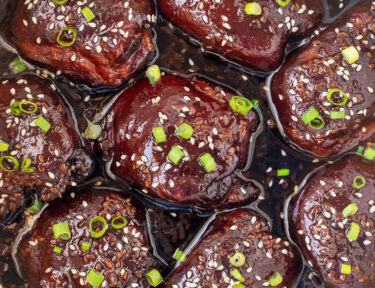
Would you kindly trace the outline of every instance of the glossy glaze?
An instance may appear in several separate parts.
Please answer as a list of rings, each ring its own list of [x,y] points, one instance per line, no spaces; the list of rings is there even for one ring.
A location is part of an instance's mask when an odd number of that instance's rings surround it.
[[[33,226],[32,230],[23,237],[19,247],[18,257],[23,268],[24,276],[33,288],[42,287],[48,288],[73,287],[91,287],[85,280],[88,273],[92,268],[104,275],[106,283],[101,287],[150,287],[145,277],[145,273],[155,268],[160,270],[161,264],[152,257],[152,249],[147,234],[145,211],[143,207],[130,198],[121,196],[109,190],[90,188],[77,194],[76,198],[68,201],[59,200],[52,203],[42,214]],[[103,237],[96,239],[89,234],[89,220],[96,216],[102,216],[108,220],[108,230]],[[53,238],[52,225],[61,222],[68,222],[71,230],[71,239],[66,241]],[[129,223],[125,228],[117,230],[111,227],[111,219],[116,216],[124,216]],[[87,253],[81,250],[81,241],[91,241],[91,249]],[[57,245],[63,249],[61,254],[54,253],[53,250]]]
[[[375,131],[375,123],[372,118],[375,111],[374,93],[375,87],[375,58],[374,54],[375,36],[375,5],[369,1],[365,1],[348,12],[343,18],[313,39],[309,45],[292,56],[274,77],[271,84],[273,104],[275,104],[279,119],[285,132],[290,139],[301,148],[310,152],[319,157],[335,156],[353,148],[366,139],[372,138]],[[316,108],[325,121],[324,129],[316,130],[303,123],[301,116],[313,106]],[[346,92],[349,96],[346,106],[335,106],[327,101],[325,92],[336,87]],[[346,62],[341,54],[341,50],[350,46],[357,46],[361,51],[359,61],[351,65]],[[337,111],[343,107],[346,112],[346,119],[336,120],[330,120],[330,111]]]
[[[327,288],[360,288],[369,288],[375,286],[375,255],[374,251],[375,221],[375,192],[374,188],[375,182],[375,167],[374,163],[356,155],[348,155],[334,163],[323,168],[314,173],[298,197],[294,199],[290,207],[290,226],[299,246],[315,272],[323,278]],[[345,236],[352,222],[358,223],[361,230],[357,241],[351,241]],[[342,214],[343,209],[352,203],[356,203],[359,209],[355,215],[345,219]],[[366,186],[360,189],[354,189],[353,180],[358,174],[366,178]],[[341,274],[341,264],[348,264],[352,266],[352,273],[348,275]]]
[[[253,211],[241,209],[236,211],[219,215],[202,239],[188,256],[186,262],[182,263],[171,275],[164,286],[170,288],[176,288],[191,287],[195,283],[198,287],[207,288],[212,287],[223,288],[240,282],[234,280],[230,274],[231,270],[236,267],[230,264],[229,259],[235,252],[240,252],[246,256],[246,260],[243,266],[237,268],[245,279],[243,283],[246,287],[253,287],[255,288],[269,286],[268,279],[275,272],[279,272],[283,277],[283,282],[275,287],[292,287],[297,283],[302,263],[302,259],[297,249],[288,242],[270,234],[267,221],[261,216]]]
[[[256,130],[259,123],[258,113],[252,110],[245,116],[234,113],[228,103],[233,94],[227,90],[217,85],[213,85],[195,78],[186,79],[175,76],[166,75],[153,87],[146,78],[140,80],[120,96],[108,116],[104,124],[105,133],[100,140],[100,145],[107,156],[114,156],[110,169],[117,177],[132,181],[145,192],[162,199],[179,204],[187,204],[205,208],[222,207],[230,207],[234,205],[240,205],[255,200],[260,191],[253,183],[242,180],[234,174],[235,168],[244,168],[247,161],[250,148],[250,138]],[[185,152],[185,156],[179,165],[173,165],[167,156],[174,145],[179,145]],[[216,162],[217,168],[208,174],[199,162],[199,157],[205,153],[210,153]],[[194,129],[194,135],[189,141],[176,136],[176,131],[181,123],[189,123]],[[152,132],[152,128],[162,125],[166,134],[167,142],[157,145]]]
[[[101,86],[105,85],[114,86],[121,84],[146,65],[149,60],[153,57],[155,48],[152,42],[152,34],[149,29],[151,24],[156,18],[154,4],[152,0],[141,1],[137,0],[125,1],[96,0],[91,2],[70,0],[64,5],[54,5],[52,1],[43,0],[37,1],[18,1],[18,5],[11,19],[10,28],[10,38],[15,44],[20,54],[27,59],[58,74],[62,73],[72,79],[96,86]],[[65,27],[73,27],[77,32],[77,39],[72,46],[64,47],[58,44],[56,40],[60,30]],[[89,24],[81,12],[84,7],[89,7],[96,16]],[[63,37],[61,39],[69,42],[72,40]]]
[[[0,152],[1,156],[12,155],[20,162],[20,168],[15,172],[0,171],[0,192],[1,196],[0,215],[6,214],[9,210],[14,210],[28,203],[24,203],[26,198],[36,192],[42,200],[49,201],[61,196],[68,187],[75,185],[81,176],[87,174],[90,162],[86,162],[85,153],[80,149],[81,145],[79,136],[75,129],[75,124],[68,108],[60,97],[55,87],[50,81],[41,79],[35,76],[27,75],[0,79],[0,140],[9,144],[9,150]],[[25,100],[33,102],[39,107],[35,114],[27,114],[23,113],[18,117],[13,115],[10,110],[11,103]],[[32,122],[41,115],[52,125],[50,129],[46,134]],[[21,163],[26,157],[32,161],[30,166],[36,170],[31,173],[22,172]]]
[[[284,50],[288,41],[292,39],[296,40],[309,35],[320,25],[323,13],[323,9],[320,0],[303,0],[293,1],[286,7],[281,7],[273,0],[266,0],[256,1],[262,6],[263,12],[261,16],[247,15],[245,11],[246,0],[220,0],[200,1],[188,0],[184,1],[178,0],[158,0],[159,8],[164,16],[175,25],[201,42],[204,48],[208,51],[217,53],[227,58],[252,69],[267,72],[274,70],[280,65],[284,56]]]

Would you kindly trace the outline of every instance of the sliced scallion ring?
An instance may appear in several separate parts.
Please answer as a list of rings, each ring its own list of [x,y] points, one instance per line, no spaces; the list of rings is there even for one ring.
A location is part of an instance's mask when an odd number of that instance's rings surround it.
[[[5,156],[7,155],[0,157],[0,167],[3,171],[8,172],[14,172],[18,170],[20,165],[18,160],[15,157],[11,156]],[[8,168],[6,167],[4,162],[5,160],[7,164],[6,165],[10,165],[9,161],[10,162],[12,162],[13,166],[13,168]]]
[[[249,100],[246,98],[238,96],[233,96],[230,100],[229,104],[232,110],[242,115],[246,115],[253,107],[253,103]]]
[[[55,248],[54,246],[53,252],[59,254],[62,252],[62,248],[57,246]]]
[[[21,73],[25,71],[26,70],[26,66],[18,56],[17,58],[16,58],[11,62],[10,67],[14,69],[14,70],[18,72],[16,73]]]
[[[359,54],[357,50],[354,46],[350,46],[342,51],[342,54],[346,61],[350,64],[352,64],[359,60]]]
[[[22,171],[26,172],[27,173],[33,173],[35,170],[35,168],[30,167],[32,161],[30,160],[32,159],[26,158],[24,159],[23,160],[21,166]]]
[[[369,147],[367,147],[364,152],[363,156],[367,159],[369,160],[373,160],[375,157],[375,150],[373,148]]]
[[[103,281],[104,281],[105,277],[99,272],[93,269],[91,269],[86,278],[87,283],[89,283],[92,287],[97,288],[99,288]]]
[[[332,120],[345,119],[346,115],[345,111],[341,111],[342,110],[338,111],[330,111],[330,117]]]
[[[352,241],[356,241],[357,240],[360,233],[360,228],[359,224],[352,222],[350,225],[350,227],[346,235],[348,239]]]
[[[146,76],[147,76],[149,80],[151,85],[153,85],[161,79],[161,74],[159,66],[155,65],[149,66],[146,72]]]
[[[67,2],[69,1],[67,0],[52,0],[53,3],[57,5],[62,5],[66,3]]]
[[[69,223],[65,222],[61,222],[61,223],[54,224],[52,227],[55,239],[68,240],[71,238],[71,234],[70,230]]]
[[[243,284],[239,283],[235,284],[234,284],[233,288],[246,288]]]
[[[347,218],[354,215],[358,212],[358,205],[356,203],[352,203],[350,204],[344,208],[343,213],[344,218]]]
[[[357,149],[356,154],[358,155],[362,155],[363,151],[364,151],[364,147],[363,146],[359,146]]]
[[[90,123],[85,131],[85,136],[86,138],[91,140],[95,140],[101,135],[102,131],[102,129],[100,125],[96,124]]]
[[[87,22],[91,22],[95,17],[95,15],[89,7],[84,7],[81,11],[81,12],[84,16],[85,17]]]
[[[9,150],[9,144],[4,142],[0,140],[0,150],[1,152],[5,152]]]
[[[89,224],[89,230],[92,237],[97,238],[101,238],[105,233],[108,227],[108,225],[106,219],[100,216],[96,216],[92,218],[91,217]],[[103,227],[97,232],[94,226],[97,223],[102,223]]]
[[[281,177],[284,176],[288,176],[290,174],[290,170],[288,169],[278,169],[277,172],[277,176]]]
[[[307,125],[314,129],[322,129],[325,125],[325,123],[323,119],[319,114],[315,107],[311,107],[301,118],[302,121]]]
[[[312,120],[309,124],[310,127],[317,130],[322,129],[325,125],[325,123],[322,117],[321,116],[317,116],[316,118]]]
[[[356,176],[355,178],[354,176],[353,182],[353,186],[355,189],[359,189],[363,188],[366,184],[366,179],[362,176]]]
[[[32,114],[36,112],[38,108],[37,106],[34,102],[28,101],[22,101],[20,102],[19,103],[19,109],[24,113],[28,114]],[[27,107],[30,107],[31,105],[32,109],[31,110],[27,109]],[[25,107],[23,106],[26,106],[26,108]]]
[[[180,147],[174,146],[171,150],[168,155],[168,158],[173,164],[178,165],[180,161],[185,155],[184,152],[179,148]]]
[[[152,132],[153,130],[153,133],[156,143],[161,143],[166,142],[166,135],[164,130],[162,126],[157,126],[159,127],[153,127]]]
[[[200,156],[200,162],[201,164],[205,169],[208,173],[216,169],[216,163],[212,156],[208,153],[203,154],[205,155]]]
[[[163,278],[159,271],[157,269],[153,269],[146,274],[146,278],[149,283],[152,287],[156,287],[162,283],[163,282]]]
[[[44,117],[40,116],[35,120],[34,121],[35,125],[39,127],[44,133],[47,133],[51,127],[50,123],[44,118]]]
[[[75,42],[77,38],[77,32],[75,28],[71,27],[65,27],[61,29],[56,40],[57,40],[57,43],[65,47],[72,46]],[[66,42],[60,39],[64,32],[68,32],[69,31],[73,33],[73,38],[71,42]]]
[[[255,15],[257,16],[262,14],[262,9],[261,5],[256,2],[250,2],[245,5],[245,11],[247,15]]]
[[[232,269],[230,273],[232,277],[241,282],[244,282],[245,280],[245,279],[242,275],[238,269]]]
[[[333,89],[329,89],[327,92],[327,100],[334,105],[338,106],[342,106],[346,104],[348,100],[348,95],[343,91],[339,89],[335,88]]]
[[[278,0],[278,4],[283,7],[284,7],[288,6],[291,1],[292,0]]]
[[[279,285],[283,282],[283,276],[279,273],[278,272],[274,273],[268,280],[268,284],[269,282],[270,286],[275,287]]]
[[[174,254],[173,255],[173,259],[178,260],[176,261],[184,262],[186,259],[186,257],[183,251],[178,248],[177,248]]]
[[[192,126],[186,123],[184,123],[180,125],[177,130],[177,135],[182,138],[187,140],[191,138],[194,132],[194,130]]]
[[[27,209],[28,212],[34,215],[38,213],[40,210],[42,206],[42,205],[40,201],[36,199],[33,204],[33,205],[28,208]]]
[[[87,241],[83,241],[81,245],[82,252],[83,251],[89,251],[91,247],[91,243]]]
[[[19,102],[14,102],[11,106],[11,111],[13,115],[17,116],[21,115],[22,112],[19,107]]]
[[[111,223],[113,228],[117,230],[120,229],[121,229],[126,226],[127,226],[127,221],[125,217],[121,216],[117,216],[113,218]],[[119,222],[121,223],[118,223]]]
[[[351,274],[351,265],[346,264],[342,264],[341,267],[341,273],[343,274],[347,274],[347,275]]]
[[[246,256],[243,253],[237,252],[231,257],[230,258],[230,262],[233,266],[238,267],[240,267],[244,265],[246,260]]]

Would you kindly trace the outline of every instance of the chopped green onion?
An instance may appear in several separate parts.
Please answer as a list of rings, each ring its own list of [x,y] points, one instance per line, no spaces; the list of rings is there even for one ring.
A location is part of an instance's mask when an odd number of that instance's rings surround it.
[[[28,101],[23,101],[19,103],[19,109],[23,112],[27,114],[32,114],[36,112],[38,108],[36,104],[34,102]],[[23,107],[23,105],[30,106],[32,106],[32,110],[29,110]]]
[[[213,158],[209,153],[206,153],[200,157],[200,162],[207,172],[211,172],[212,171],[216,168],[216,164],[214,159]]]
[[[65,4],[68,0],[53,0],[51,1],[57,5],[61,5]]]
[[[346,61],[350,64],[352,64],[359,60],[359,54],[357,50],[354,46],[350,46],[342,51],[342,54]]]
[[[153,130],[153,133],[156,143],[159,143],[166,142],[166,135],[164,130],[162,126],[157,126],[159,127],[155,127],[151,130]]]
[[[313,120],[320,116],[318,111],[317,111],[315,107],[311,107],[301,118],[303,122],[307,125],[308,124]]]
[[[32,159],[26,158],[24,159],[23,160],[21,166],[22,167],[22,171],[29,173],[33,173],[35,170],[35,168],[30,167],[32,161],[30,160]]]
[[[146,72],[146,76],[147,76],[149,80],[151,85],[153,85],[158,81],[160,80],[161,76],[161,74],[159,66],[155,65],[149,66]]]
[[[259,105],[259,100],[255,99],[254,99],[250,102],[252,102],[253,107],[258,107]]]
[[[53,252],[59,254],[62,252],[62,248],[57,246],[55,248],[54,246]]]
[[[34,215],[38,213],[40,210],[42,206],[41,202],[39,200],[35,200],[33,204],[33,205],[28,208],[27,209],[28,212]]]
[[[84,16],[85,17],[87,22],[91,22],[95,17],[95,15],[89,7],[84,7],[81,11],[81,12]]]
[[[325,125],[325,123],[322,117],[321,116],[317,116],[317,118],[313,119],[309,124],[310,127],[314,129],[318,129],[316,130],[322,129]]]
[[[279,273],[277,272],[275,273],[269,278],[268,283],[273,287],[275,287],[279,285],[283,282],[283,276]]]
[[[193,127],[186,123],[184,123],[180,125],[177,130],[177,135],[182,138],[186,139],[190,139],[192,136],[194,132]]]
[[[0,151],[3,152],[8,151],[9,149],[9,144],[4,142],[0,140]]]
[[[337,106],[342,106],[346,104],[348,100],[348,95],[343,91],[339,89],[335,88],[333,89],[329,89],[327,92],[327,100],[331,103]],[[338,94],[336,94],[336,93],[340,94],[338,96],[340,97],[333,97]],[[340,100],[342,101],[340,102],[336,102]]]
[[[363,188],[366,184],[366,179],[362,176],[358,176],[354,177],[353,181],[353,185],[355,189],[359,189]]]
[[[15,157],[11,156],[3,156],[1,157],[0,158],[0,167],[3,171],[8,172],[14,172],[18,170],[20,165],[18,160]],[[9,169],[4,165],[4,161],[11,162],[14,164],[13,168]],[[9,166],[9,163],[8,164]]]
[[[97,288],[99,288],[101,284],[104,280],[105,279],[104,275],[103,275],[99,272],[93,269],[91,269],[86,278],[87,283],[89,283],[92,287]]]
[[[157,269],[154,269],[152,270],[146,274],[146,278],[149,283],[152,287],[156,287],[162,283],[163,282],[163,278],[160,273]]]
[[[262,8],[258,3],[254,2],[249,2],[251,3],[247,3],[245,7],[245,11],[247,15],[261,15],[262,13]]]
[[[19,102],[14,102],[11,106],[11,111],[13,115],[17,116],[21,115],[22,112],[19,107]]]
[[[91,247],[91,243],[87,241],[83,241],[81,245],[82,252],[83,251],[89,251]]]
[[[62,29],[61,29],[58,35],[57,39],[57,43],[65,47],[72,46],[75,42],[77,38],[77,30],[72,27],[66,27]],[[73,33],[73,37],[72,41],[68,42],[63,41],[60,39],[62,35],[65,31],[69,31]]]
[[[186,257],[183,251],[181,251],[178,247],[173,255],[173,259],[178,260],[176,261],[184,262],[186,259]]]
[[[86,138],[91,140],[95,140],[101,135],[102,131],[101,125],[95,124],[90,123],[85,131],[85,136]]]
[[[356,152],[357,155],[362,155],[363,151],[364,151],[364,147],[363,146],[359,146]]]
[[[352,203],[350,204],[344,208],[343,212],[343,216],[346,218],[347,218],[354,215],[358,212],[358,205],[356,203]]]
[[[369,147],[368,146],[364,152],[363,156],[367,159],[369,160],[373,160],[375,156],[375,150],[373,148]]]
[[[290,170],[288,169],[278,169],[277,172],[277,176],[288,176],[290,174]]]
[[[288,6],[291,1],[292,0],[278,0],[278,4],[283,7]]]
[[[234,266],[236,267],[240,267],[244,265],[245,263],[246,258],[244,254],[239,252],[237,252],[231,257],[230,258],[230,263]]]
[[[54,224],[52,227],[55,239],[68,240],[71,238],[71,234],[69,224],[66,222],[62,222],[60,223]]]
[[[356,241],[358,237],[360,232],[360,228],[359,224],[352,222],[348,231],[347,235],[346,235],[349,240]]]
[[[246,115],[252,108],[253,106],[252,102],[246,98],[238,96],[233,96],[230,100],[229,104],[232,110],[242,115]]]
[[[103,217],[99,216],[92,217],[89,223],[89,230],[91,235],[95,238],[101,238],[105,233],[108,227],[107,221]],[[103,224],[103,228],[97,232],[94,229],[93,225],[97,223],[101,223]]]
[[[243,284],[239,283],[235,284],[234,284],[233,288],[246,288]]]
[[[330,118],[333,120],[341,119],[345,119],[346,115],[345,111],[341,111],[341,110],[339,111],[330,111]]]
[[[43,117],[41,116],[39,117],[34,121],[35,125],[39,127],[43,132],[47,133],[51,127],[50,123]]]
[[[19,57],[15,58],[10,64],[10,66],[16,71],[18,72],[16,73],[21,73],[25,71],[26,70],[26,66]]]
[[[111,223],[113,228],[117,230],[124,228],[126,225],[127,227],[127,221],[125,217],[122,216],[118,216],[113,218]],[[122,223],[117,224],[115,223],[120,222]]]
[[[341,269],[341,273],[344,274],[351,274],[351,265],[343,264],[342,263]]]
[[[176,165],[178,165],[180,161],[185,155],[184,153],[179,147],[175,146],[171,149],[171,150],[168,155],[169,160]]]
[[[238,269],[233,269],[230,274],[231,274],[232,277],[241,282],[244,282],[245,280],[245,279],[242,275]]]

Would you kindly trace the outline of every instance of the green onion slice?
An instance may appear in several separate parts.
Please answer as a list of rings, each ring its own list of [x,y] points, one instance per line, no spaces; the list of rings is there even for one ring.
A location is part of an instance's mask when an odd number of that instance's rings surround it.
[[[275,273],[269,278],[268,283],[273,287],[280,285],[283,281],[283,276],[279,273],[277,272]]]
[[[146,72],[146,76],[147,76],[149,80],[151,85],[153,85],[161,79],[161,74],[159,66],[155,65],[149,66]]]
[[[321,116],[317,116],[317,118],[313,119],[309,124],[310,127],[314,129],[318,129],[316,130],[322,129],[325,125],[325,123],[322,117]]]
[[[62,248],[57,246],[55,248],[54,246],[53,252],[59,254],[62,252]]]
[[[0,151],[3,152],[8,151],[9,149],[9,144],[4,142],[0,140]]]
[[[211,172],[212,171],[216,168],[216,164],[214,159],[213,158],[209,153],[206,153],[200,157],[200,162],[207,172]]]
[[[290,170],[288,169],[278,169],[277,172],[277,176],[288,176],[290,174]]]
[[[67,0],[52,0],[53,3],[57,5],[62,5],[66,3],[67,2],[69,1]]]
[[[21,115],[22,112],[19,107],[19,102],[14,102],[11,106],[11,111],[13,115],[17,116]]]
[[[32,160],[28,158],[24,158],[26,159],[23,159],[21,166],[22,167],[22,171],[26,172],[27,173],[33,173],[35,170],[35,168],[30,167]]]
[[[194,131],[193,127],[186,123],[184,123],[180,125],[177,130],[177,135],[182,138],[186,139],[190,139],[192,136],[194,132]]]
[[[329,89],[327,92],[327,100],[331,103],[337,106],[342,106],[346,104],[348,100],[348,95],[343,91],[339,89],[335,88],[333,89]]]
[[[363,188],[366,184],[366,179],[362,176],[356,176],[355,178],[354,176],[353,182],[353,186],[355,189],[359,189]]]
[[[351,265],[346,264],[342,264],[341,269],[341,273],[344,274],[351,274]]]
[[[177,248],[173,255],[173,259],[174,259],[178,261],[182,262],[186,261],[186,257],[183,251],[178,248]]]
[[[232,277],[241,282],[244,282],[245,280],[245,279],[242,275],[238,269],[234,269],[230,271],[232,272],[230,273]]]
[[[105,233],[108,227],[108,225],[106,219],[100,216],[96,216],[92,218],[91,219],[89,223],[90,234],[95,238],[101,238]],[[102,229],[97,232],[96,231],[93,226],[97,223],[102,223],[103,227]]]
[[[238,284],[234,284],[233,288],[244,288],[246,287],[242,284],[240,283],[236,283]]]
[[[153,133],[156,143],[161,143],[166,142],[166,135],[164,130],[162,126],[157,126],[159,127],[155,127],[152,129]]]
[[[39,200],[35,200],[33,204],[33,205],[28,208],[27,209],[28,212],[34,215],[38,213],[40,210],[42,206],[41,202]]]
[[[25,71],[26,70],[26,66],[22,60],[18,57],[16,58],[12,61],[10,65],[13,69],[17,71],[17,73],[21,73]]]
[[[245,263],[246,257],[243,253],[237,252],[231,257],[230,258],[230,262],[233,266],[238,267],[240,267],[244,265]]]
[[[84,16],[85,17],[87,22],[91,22],[95,17],[95,15],[89,7],[84,7],[81,11],[81,12]]]
[[[358,155],[362,155],[363,151],[364,151],[364,147],[363,146],[359,146],[357,149],[356,154]]]
[[[146,278],[149,283],[152,287],[157,287],[159,285],[163,282],[163,278],[160,273],[157,269],[153,269],[146,274]]]
[[[255,99],[254,99],[250,102],[252,102],[253,107],[258,107],[259,105],[259,100]]]
[[[288,6],[291,1],[292,0],[278,0],[278,4],[283,7]]]
[[[253,103],[249,100],[246,98],[238,96],[233,96],[230,100],[229,104],[232,110],[242,115],[246,115],[253,107]]]
[[[341,110],[339,111],[330,111],[330,118],[333,120],[341,119],[345,119],[346,115],[345,111],[341,111]]]
[[[352,222],[346,236],[349,240],[356,241],[358,238],[360,231],[360,225],[356,223]]]
[[[18,170],[20,165],[18,160],[14,157],[12,156],[3,156],[1,157],[0,158],[0,167],[3,171],[8,172],[14,172]],[[8,168],[10,164],[11,166],[13,163],[13,168]],[[12,164],[8,163],[11,162],[12,162]],[[6,165],[8,166],[5,166]]]
[[[85,132],[85,136],[86,138],[91,140],[95,140],[101,135],[102,131],[101,125],[95,124],[90,123],[86,129]]]
[[[77,32],[75,28],[71,27],[65,27],[60,30],[60,31],[57,38],[57,43],[65,47],[72,46],[75,42],[77,38]],[[72,41],[68,42],[66,42],[60,39],[63,33],[65,32],[69,32],[69,31],[73,33],[73,37]]]
[[[168,155],[169,160],[176,165],[178,165],[180,161],[185,155],[184,153],[179,147],[175,146],[171,149],[171,150]]]
[[[343,212],[343,216],[346,218],[347,218],[354,215],[358,212],[358,205],[356,203],[352,203],[350,204],[344,208]]]
[[[28,101],[23,101],[19,103],[19,109],[24,113],[28,114],[32,114],[36,112],[38,108],[37,106],[34,102]],[[27,108],[32,108],[31,110]],[[24,107],[25,106],[27,107]]]
[[[89,283],[92,287],[97,288],[99,288],[101,284],[104,280],[105,279],[104,275],[103,275],[99,272],[93,269],[91,269],[86,278],[87,283]]]
[[[68,240],[71,238],[71,233],[69,225],[67,222],[62,222],[60,223],[54,224],[52,227],[55,239]]]
[[[121,216],[118,216],[113,218],[111,223],[113,228],[117,230],[120,229],[121,229],[126,226],[127,226],[127,221],[125,217]]]
[[[373,160],[375,157],[375,150],[373,148],[369,147],[367,147],[364,152],[363,156],[367,159],[369,160]]]
[[[359,60],[359,54],[357,50],[354,46],[350,46],[342,51],[342,54],[346,61],[350,64],[352,64]]]
[[[245,5],[245,11],[247,15],[261,15],[262,13],[262,8],[258,3],[254,2],[250,2]]]
[[[47,133],[51,127],[50,123],[43,117],[41,116],[39,117],[34,121],[35,125],[39,127],[43,132]]]
[[[83,241],[81,245],[82,252],[83,251],[89,251],[91,247],[91,243],[87,241]]]

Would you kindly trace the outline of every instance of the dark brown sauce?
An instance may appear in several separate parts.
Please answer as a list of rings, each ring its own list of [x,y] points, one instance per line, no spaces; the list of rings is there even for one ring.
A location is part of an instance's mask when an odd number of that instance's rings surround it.
[[[267,88],[265,75],[258,74],[247,74],[229,64],[222,61],[216,55],[207,55],[201,52],[199,48],[190,44],[184,39],[176,35],[168,26],[159,25],[155,27],[157,36],[157,45],[160,53],[156,58],[156,64],[162,67],[176,71],[183,74],[197,73],[234,88],[247,97],[259,100],[259,107],[264,118],[263,131],[257,139],[251,166],[248,170],[243,172],[244,176],[258,182],[264,189],[264,200],[260,201],[255,209],[259,209],[267,214],[271,220],[273,232],[282,237],[286,237],[282,218],[283,204],[285,200],[311,171],[322,165],[323,161],[313,163],[313,158],[297,151],[286,143],[281,137],[268,105],[264,88]],[[176,248],[185,249],[212,213],[208,213],[198,216],[188,211],[182,211],[173,207],[163,207],[144,199],[149,211],[151,221],[150,225],[158,254],[173,267],[172,255]],[[25,218],[21,213],[15,222],[0,229],[0,284],[7,288],[28,287],[18,275],[10,254],[11,246],[19,230],[25,224]],[[87,118],[92,119],[102,105],[110,99],[108,95],[116,94],[113,89],[102,88],[91,90],[84,86],[80,86],[74,92],[69,85],[57,84],[67,97],[76,102],[75,109],[82,118],[78,119],[80,128],[84,127]],[[339,4],[343,3],[347,8],[359,0],[327,0],[325,22],[332,22],[335,16],[344,9],[339,9]],[[10,74],[9,64],[17,55],[10,52],[0,46],[0,75]],[[101,181],[108,185],[105,175],[105,168],[97,156],[97,169],[91,180],[93,182]],[[299,287],[317,287],[317,281],[312,281],[308,271],[306,271]],[[7,0],[0,0],[0,22],[9,15],[6,8]],[[290,168],[291,174],[287,177],[276,177],[277,169]],[[85,97],[93,92],[101,92],[102,96],[90,99]],[[0,27],[0,32],[4,32],[6,27]],[[80,91],[84,97],[80,97],[76,91]],[[65,197],[69,198],[69,190]]]

